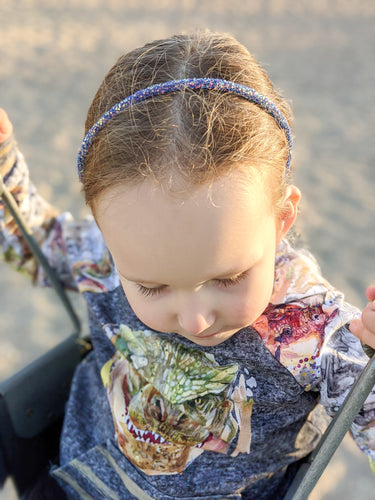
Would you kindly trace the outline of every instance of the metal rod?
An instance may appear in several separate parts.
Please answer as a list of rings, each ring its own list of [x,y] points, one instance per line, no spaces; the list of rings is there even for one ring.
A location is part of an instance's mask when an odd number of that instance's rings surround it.
[[[328,427],[310,458],[308,462],[302,466],[284,499],[285,500],[306,500],[344,437],[349,428],[375,384],[375,354],[369,361],[358,379],[352,387],[348,395]]]

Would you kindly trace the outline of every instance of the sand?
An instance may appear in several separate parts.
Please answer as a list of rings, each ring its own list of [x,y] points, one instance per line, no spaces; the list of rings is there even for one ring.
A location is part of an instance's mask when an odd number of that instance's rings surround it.
[[[147,2],[111,0],[16,0],[0,0],[0,106],[7,110],[13,122],[19,143],[28,160],[33,180],[45,197],[62,210],[70,210],[77,218],[85,213],[75,172],[75,159],[82,135],[85,112],[103,76],[120,54],[152,39],[191,29],[205,28],[232,33],[249,48],[265,67],[276,85],[292,103],[295,117],[295,181],[304,193],[298,228],[302,240],[317,256],[327,278],[346,293],[347,299],[362,308],[365,304],[364,289],[368,283],[375,282],[374,247],[375,223],[375,155],[374,136],[375,114],[375,67],[373,58],[375,46],[375,5],[372,1],[322,0],[232,0],[228,2],[199,0],[151,0]],[[0,379],[4,378],[58,342],[71,329],[60,306],[49,291],[33,289],[24,278],[0,263]],[[374,498],[375,477],[370,474],[366,459],[347,437],[312,494],[310,500],[366,500]],[[10,485],[0,493],[0,500],[15,498]],[[78,305],[84,317],[84,309],[79,301]]]

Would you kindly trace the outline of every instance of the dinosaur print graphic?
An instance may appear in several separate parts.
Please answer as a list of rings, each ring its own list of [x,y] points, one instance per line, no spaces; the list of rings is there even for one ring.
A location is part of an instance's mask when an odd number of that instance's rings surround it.
[[[146,330],[133,331],[127,326],[121,324],[118,335],[112,339],[117,350],[116,355],[102,368],[102,377],[107,388],[119,445],[124,454],[136,465],[148,474],[168,474],[182,472],[187,465],[206,449],[226,453],[228,445],[237,433],[238,425],[232,414],[234,403],[230,397],[238,369],[236,364],[220,366],[211,355],[195,349],[189,348],[170,339],[167,335],[159,334]]]

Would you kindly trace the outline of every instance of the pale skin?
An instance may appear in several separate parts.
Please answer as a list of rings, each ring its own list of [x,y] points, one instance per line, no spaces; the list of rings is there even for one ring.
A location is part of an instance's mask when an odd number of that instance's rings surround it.
[[[94,207],[97,221],[113,257],[126,295],[135,313],[146,325],[158,331],[177,333],[197,344],[207,346],[222,343],[242,328],[249,325],[261,315],[271,298],[276,246],[287,233],[295,221],[300,194],[295,186],[288,186],[283,201],[284,209],[281,215],[276,214],[262,183],[257,180],[249,182],[240,170],[227,177],[221,178],[211,184],[175,196],[150,181],[131,187],[123,186],[108,190],[98,197]],[[361,319],[355,320],[349,325],[352,333],[375,349],[375,284],[365,290],[369,302],[363,311]],[[11,136],[13,128],[5,111],[0,108],[0,144]]]
[[[270,200],[261,181],[251,182],[240,170],[207,185],[173,196],[150,180],[133,187],[126,186],[108,190],[100,196],[95,205],[96,218],[115,263],[126,295],[136,315],[148,326],[157,331],[176,333],[199,345],[210,346],[219,344],[256,320],[267,306],[272,295],[276,246],[294,222],[300,193],[296,187],[289,186],[285,199],[285,212],[282,218],[275,217]]]

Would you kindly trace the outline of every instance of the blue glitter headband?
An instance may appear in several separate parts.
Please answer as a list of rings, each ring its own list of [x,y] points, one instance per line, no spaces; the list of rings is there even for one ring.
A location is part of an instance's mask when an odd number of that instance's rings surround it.
[[[175,80],[153,85],[134,93],[115,105],[109,110],[92,126],[83,140],[78,156],[77,164],[79,177],[82,182],[85,159],[89,149],[95,138],[108,122],[114,118],[124,110],[137,103],[153,97],[173,92],[189,89],[195,90],[204,89],[217,91],[234,94],[244,98],[251,102],[256,104],[274,118],[278,125],[285,133],[289,148],[289,154],[286,166],[286,178],[289,174],[291,159],[291,152],[293,145],[292,134],[286,118],[283,114],[273,102],[253,89],[233,82],[219,79],[205,78],[193,78],[187,79]]]

